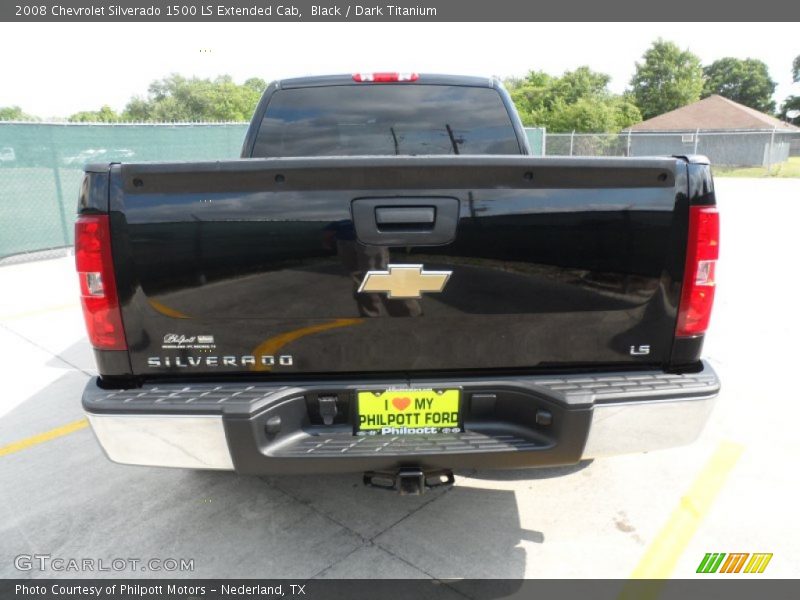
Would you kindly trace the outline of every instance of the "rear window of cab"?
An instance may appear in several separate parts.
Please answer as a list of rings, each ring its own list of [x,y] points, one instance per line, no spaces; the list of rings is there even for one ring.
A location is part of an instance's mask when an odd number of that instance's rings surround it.
[[[359,86],[349,85],[278,90],[272,95],[259,128],[252,157],[298,157],[376,155],[451,155],[520,154],[520,148],[508,110],[497,90],[491,88],[445,85],[374,84]]]

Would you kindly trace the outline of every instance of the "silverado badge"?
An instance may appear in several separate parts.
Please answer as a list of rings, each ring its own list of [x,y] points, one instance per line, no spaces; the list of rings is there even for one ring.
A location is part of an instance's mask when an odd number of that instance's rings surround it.
[[[390,299],[420,298],[423,292],[441,292],[444,288],[453,271],[424,271],[423,265],[388,265],[386,271],[371,271],[367,272],[358,290],[359,293],[386,293]]]

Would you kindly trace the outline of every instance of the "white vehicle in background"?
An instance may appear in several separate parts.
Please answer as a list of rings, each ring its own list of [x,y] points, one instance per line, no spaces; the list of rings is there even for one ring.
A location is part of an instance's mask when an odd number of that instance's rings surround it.
[[[82,151],[75,155],[65,157],[63,161],[65,165],[70,165],[82,167],[86,164],[96,161],[103,161],[108,160],[119,161],[133,158],[136,154],[133,150],[126,148],[109,149],[103,148],[94,149],[90,148]]]
[[[63,161],[65,165],[69,165],[82,166],[87,163],[101,158],[106,156],[108,151],[104,148],[92,149],[91,148],[78,152],[80,153],[70,156],[64,157]]]
[[[0,149],[0,164],[10,163],[16,161],[16,157],[15,150],[10,147],[4,147]]]

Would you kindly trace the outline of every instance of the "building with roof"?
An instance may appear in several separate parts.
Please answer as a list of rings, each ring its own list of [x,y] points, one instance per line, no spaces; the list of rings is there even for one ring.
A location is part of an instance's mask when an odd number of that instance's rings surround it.
[[[636,124],[630,128],[630,155],[635,156],[686,154],[702,154],[708,156],[713,164],[736,166],[767,166],[788,160],[791,140],[800,138],[800,128],[718,95],[713,95],[696,102]]]

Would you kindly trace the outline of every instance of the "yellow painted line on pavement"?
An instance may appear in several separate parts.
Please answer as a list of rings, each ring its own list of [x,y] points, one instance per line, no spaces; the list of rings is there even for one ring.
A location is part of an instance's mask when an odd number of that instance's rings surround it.
[[[0,457],[15,453],[51,440],[59,438],[88,427],[88,420],[84,418],[51,430],[12,443],[5,446],[0,447]]]
[[[70,304],[65,304],[53,306],[16,313],[5,315],[0,315],[0,321],[6,321],[13,320],[35,316],[68,309],[79,306],[77,303],[68,303]]]
[[[729,441],[724,441],[719,444],[714,453],[696,477],[693,483],[674,510],[664,526],[650,545],[630,577],[636,579],[661,579],[670,577],[683,553],[716,499],[744,450],[743,446]]]

